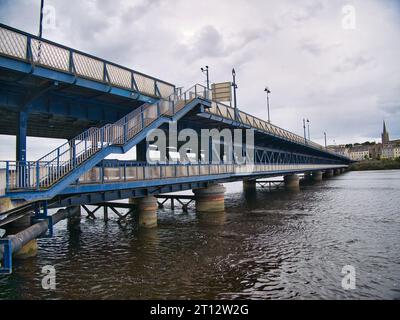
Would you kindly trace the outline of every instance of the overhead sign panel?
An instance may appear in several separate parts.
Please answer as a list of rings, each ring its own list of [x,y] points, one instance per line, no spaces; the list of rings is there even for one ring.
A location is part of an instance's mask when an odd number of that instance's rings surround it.
[[[214,101],[225,102],[230,102],[231,100],[231,91],[232,87],[231,82],[224,82],[222,83],[216,83],[212,84],[212,98]]]

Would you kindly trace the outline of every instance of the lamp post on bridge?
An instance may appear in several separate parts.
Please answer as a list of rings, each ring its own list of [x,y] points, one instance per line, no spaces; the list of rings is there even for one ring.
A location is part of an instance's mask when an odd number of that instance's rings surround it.
[[[42,38],[43,28],[43,12],[44,4],[44,0],[41,0],[40,13],[40,19],[39,34],[39,38]]]
[[[265,87],[264,92],[266,92],[267,98],[267,102],[268,118],[268,123],[272,122],[270,120],[270,113],[269,98],[269,93],[271,93],[270,89],[267,87]]]
[[[303,123],[304,137],[305,143],[307,144],[306,129],[305,120],[303,117]]]
[[[232,84],[234,96],[234,106],[235,120],[239,119],[238,118],[238,116],[237,101],[236,90],[238,87],[236,83],[236,73],[234,67],[232,70],[233,82]]]
[[[209,67],[207,64],[207,67],[206,65],[204,69],[202,66],[201,71],[206,74],[207,89],[210,90],[209,81]]]
[[[326,132],[324,132],[325,148],[326,150],[327,147],[327,139]]]
[[[310,121],[311,120],[307,119],[308,134],[308,140],[310,141],[311,140],[310,137]]]

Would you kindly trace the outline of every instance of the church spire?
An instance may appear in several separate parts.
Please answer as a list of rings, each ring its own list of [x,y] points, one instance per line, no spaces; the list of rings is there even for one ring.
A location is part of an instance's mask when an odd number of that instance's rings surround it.
[[[389,139],[389,134],[386,128],[386,125],[384,119],[383,121],[383,128],[382,139],[382,143],[383,145],[388,144],[390,140]]]

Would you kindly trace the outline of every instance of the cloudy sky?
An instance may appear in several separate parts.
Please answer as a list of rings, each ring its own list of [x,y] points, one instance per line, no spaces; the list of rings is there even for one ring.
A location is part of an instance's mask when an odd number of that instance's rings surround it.
[[[237,72],[239,108],[265,119],[267,115],[264,88],[267,84],[271,90],[271,117],[273,123],[302,135],[302,118],[310,118],[311,138],[323,145],[323,131],[327,132],[328,144],[374,140],[379,141],[384,118],[392,138],[400,138],[400,1],[390,0],[250,0],[204,0],[200,1],[184,0],[45,0],[46,4],[54,8],[56,16],[55,25],[44,30],[44,37],[115,62],[185,87],[206,81],[199,68],[209,64],[211,82],[230,81],[232,66]],[[0,22],[36,34],[38,30],[40,0],[0,0]],[[28,158],[33,159],[60,142],[42,144],[34,139],[29,139]],[[0,136],[0,158],[14,159],[14,139]]]

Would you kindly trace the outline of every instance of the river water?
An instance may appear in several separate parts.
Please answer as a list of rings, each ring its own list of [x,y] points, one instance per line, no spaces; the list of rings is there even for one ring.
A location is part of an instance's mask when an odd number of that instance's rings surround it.
[[[186,215],[179,209],[172,210],[167,206],[159,211],[159,227],[152,230],[138,230],[134,219],[125,224],[118,224],[115,216],[106,224],[100,218],[94,221],[83,218],[80,225],[68,225],[65,221],[56,226],[55,237],[51,239],[40,239],[37,258],[15,262],[13,275],[0,277],[0,299],[247,299],[400,299],[400,170],[388,171],[350,172],[313,185],[302,186],[300,193],[257,188],[256,194],[243,194],[241,183],[227,184],[226,212],[218,215],[198,216],[192,207]],[[44,265],[53,265],[56,270],[56,290],[43,290],[41,283],[42,277],[41,270]],[[342,268],[348,264],[355,268],[355,289],[345,291],[342,286]]]

